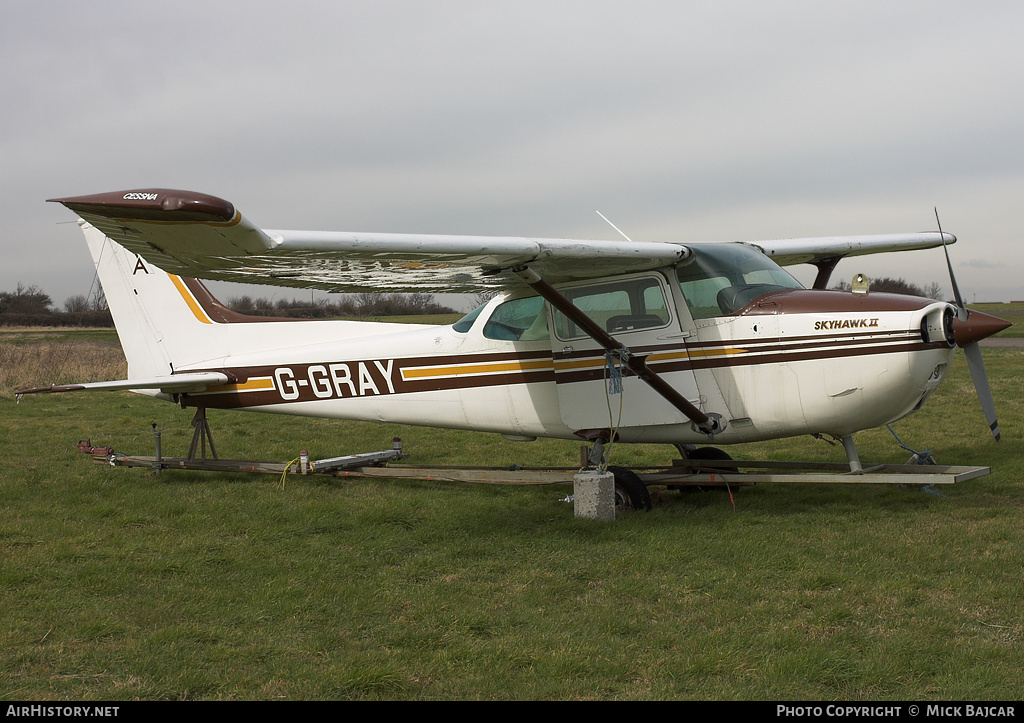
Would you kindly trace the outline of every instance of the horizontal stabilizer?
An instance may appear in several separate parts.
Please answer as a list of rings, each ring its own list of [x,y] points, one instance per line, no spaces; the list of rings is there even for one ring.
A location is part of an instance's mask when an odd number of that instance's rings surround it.
[[[231,380],[227,374],[219,372],[185,372],[171,376],[131,379],[63,385],[55,385],[19,390],[14,393],[19,397],[26,394],[80,391],[110,391],[155,389],[170,393],[199,392],[211,387],[229,383]]]

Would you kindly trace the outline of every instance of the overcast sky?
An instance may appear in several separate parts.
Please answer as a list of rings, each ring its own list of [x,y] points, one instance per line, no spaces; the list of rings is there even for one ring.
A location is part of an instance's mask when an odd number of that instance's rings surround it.
[[[146,187],[183,188],[223,197],[263,228],[619,238],[595,212],[599,210],[634,240],[694,242],[935,230],[934,205],[945,228],[960,239],[950,250],[960,287],[969,301],[1024,299],[1020,248],[1024,194],[1024,2],[644,2],[415,1],[277,2],[9,2],[0,3],[3,264],[0,291],[36,283],[59,304],[90,289],[93,270],[72,213],[46,198]],[[941,249],[844,260],[832,282],[860,272],[950,287]]]

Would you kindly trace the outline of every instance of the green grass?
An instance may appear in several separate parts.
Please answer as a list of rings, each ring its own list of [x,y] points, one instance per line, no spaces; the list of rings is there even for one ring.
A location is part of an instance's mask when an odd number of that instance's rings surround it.
[[[924,410],[895,426],[907,445],[932,449],[941,464],[991,464],[993,474],[933,493],[888,486],[763,485],[738,491],[735,512],[725,494],[658,493],[653,511],[623,515],[613,524],[574,519],[563,487],[508,487],[409,481],[288,479],[283,487],[277,477],[117,469],[96,465],[74,448],[82,437],[133,455],[153,453],[152,421],[162,429],[165,454],[184,454],[190,437],[189,412],[129,394],[0,398],[0,699],[735,699],[914,700],[1017,699],[1024,690],[1022,423],[1020,351],[984,351],[1005,437],[998,445],[989,438],[962,359]],[[506,443],[495,435],[213,411],[209,415],[220,454],[291,460],[304,447],[317,457],[388,448],[392,436],[402,436],[412,463],[575,464],[578,445],[566,442]],[[842,450],[807,438],[733,448],[735,456],[842,461]],[[857,435],[863,461],[906,461],[888,430]],[[670,446],[614,448],[614,464],[660,463],[674,455]]]
[[[428,314],[385,316],[379,317],[375,316],[357,317],[351,317],[351,320],[381,322],[419,324],[446,325],[451,324],[459,320],[465,314],[457,313],[449,314]]]
[[[32,327],[0,326],[0,343],[15,344],[34,343],[41,340],[52,341],[85,341],[99,343],[119,343],[117,333],[114,328],[44,327]]]

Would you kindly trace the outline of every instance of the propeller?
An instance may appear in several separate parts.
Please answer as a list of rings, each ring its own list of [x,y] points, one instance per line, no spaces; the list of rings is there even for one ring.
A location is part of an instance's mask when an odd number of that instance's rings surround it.
[[[957,309],[956,318],[952,324],[955,343],[964,350],[971,376],[986,419],[995,440],[999,441],[1001,437],[993,400],[979,344],[980,340],[988,337],[1013,324],[997,317],[977,311],[971,311],[966,307],[956,282],[945,238],[936,207],[935,214],[946,259]]]

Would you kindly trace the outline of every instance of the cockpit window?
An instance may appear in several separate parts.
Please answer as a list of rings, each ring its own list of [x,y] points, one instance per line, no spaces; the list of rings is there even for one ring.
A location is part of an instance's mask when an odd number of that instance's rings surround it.
[[[483,331],[484,337],[497,340],[518,341],[530,341],[549,338],[547,323],[547,316],[544,310],[544,301],[539,295],[507,301],[496,307],[484,326]]]
[[[694,254],[691,260],[677,268],[677,278],[693,319],[702,319],[732,314],[759,296],[772,291],[804,288],[798,281],[760,251],[742,244],[689,245]]]
[[[486,306],[486,302],[472,311],[460,319],[452,325],[453,330],[460,333],[467,333],[473,325],[475,321]]]

